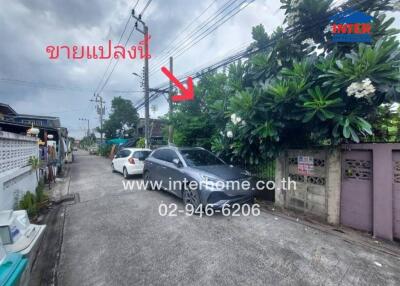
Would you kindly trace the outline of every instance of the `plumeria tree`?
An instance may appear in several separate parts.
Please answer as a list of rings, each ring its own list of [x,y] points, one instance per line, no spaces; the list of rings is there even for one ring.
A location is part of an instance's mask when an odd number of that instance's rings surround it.
[[[201,80],[197,87],[196,94],[200,91],[200,99],[195,103],[190,103],[199,106],[196,114],[203,124],[201,128],[209,131],[213,151],[233,161],[257,164],[274,156],[284,148],[323,145],[336,145],[345,142],[357,142],[374,140],[377,120],[382,105],[390,105],[398,100],[400,95],[400,55],[399,42],[395,35],[399,32],[392,28],[393,18],[388,18],[384,13],[395,8],[394,1],[352,0],[338,7],[333,5],[334,0],[281,0],[285,15],[284,25],[268,35],[262,25],[253,28],[252,35],[255,42],[248,48],[261,50],[244,61],[231,65],[227,71],[207,76]],[[329,28],[329,17],[348,8],[352,8],[365,12],[373,17],[372,43],[332,43]],[[182,115],[182,109],[175,114],[176,118]]]

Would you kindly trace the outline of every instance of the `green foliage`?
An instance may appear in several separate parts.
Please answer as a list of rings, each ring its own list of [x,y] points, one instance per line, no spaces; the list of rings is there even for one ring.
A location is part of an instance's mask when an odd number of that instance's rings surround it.
[[[30,191],[26,192],[22,198],[19,203],[19,208],[22,209],[26,210],[29,217],[35,217],[38,213],[36,198],[36,196],[30,192],[28,192]]]
[[[34,156],[30,156],[28,160],[28,164],[31,165],[32,170],[36,171],[35,172],[37,182],[39,181],[38,174],[38,170],[40,166],[41,162],[40,164],[40,160],[39,158]]]
[[[317,116],[320,121],[326,121],[326,120],[334,118],[336,114],[335,115],[334,109],[339,107],[342,101],[341,98],[337,98],[331,97],[340,90],[336,89],[325,92],[322,92],[320,87],[318,85],[313,89],[308,89],[308,97],[303,97],[303,106],[305,110],[305,114],[303,118],[303,122],[306,123],[310,121]]]
[[[365,11],[373,16],[374,20],[371,44],[358,43],[344,44],[332,42],[329,30],[329,16],[337,12],[332,6],[333,0],[280,0],[285,11],[287,30],[279,27],[269,36],[261,24],[252,29],[253,42],[248,49],[262,48],[262,51],[252,54],[246,61],[239,61],[220,73],[207,74],[201,78],[196,87],[196,101],[177,105],[172,120],[175,131],[175,142],[179,145],[196,145],[199,138],[208,138],[211,149],[229,162],[239,162],[249,164],[262,164],[285,148],[321,145],[336,145],[345,142],[356,142],[397,140],[399,132],[399,120],[394,118],[395,113],[382,107],[398,101],[400,93],[400,52],[398,39],[394,36],[398,31],[392,28],[393,18],[386,18],[384,12],[391,9],[391,4],[388,0],[380,1],[369,0],[365,3],[349,0],[348,7],[356,5],[358,10]],[[286,31],[294,28],[299,30],[288,37]]]
[[[124,136],[132,137],[135,133],[137,124],[139,119],[137,111],[133,105],[131,100],[120,97],[114,97],[111,104],[111,113],[108,119],[104,121],[103,128],[103,132],[105,133],[105,137],[109,139]]]
[[[91,146],[93,146],[96,142],[96,138],[94,133],[93,133],[88,136],[84,136],[80,142],[80,148],[87,149]]]
[[[41,180],[36,188],[36,200],[35,200],[37,204],[41,204],[46,201],[48,200],[48,195],[45,191],[45,186],[43,182]]]
[[[35,192],[35,194],[28,191],[24,195],[19,202],[18,207],[27,211],[29,217],[32,218],[38,215],[39,212],[41,207],[48,201],[48,195],[45,191],[45,184],[41,181],[40,181],[37,186]]]
[[[140,137],[136,143],[136,147],[139,148],[145,148],[145,138],[141,137],[141,139]]]
[[[368,141],[377,142],[400,142],[400,116],[399,107],[392,106],[388,104],[384,104],[386,105],[381,105],[373,116],[372,135],[368,137]]]
[[[112,147],[113,146],[108,144],[104,144],[100,146],[98,152],[99,155],[104,157],[108,157],[110,154]]]

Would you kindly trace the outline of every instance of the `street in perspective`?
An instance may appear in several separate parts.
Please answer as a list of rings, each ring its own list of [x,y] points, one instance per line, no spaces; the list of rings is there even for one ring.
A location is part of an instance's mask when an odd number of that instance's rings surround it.
[[[400,285],[400,0],[172,0],[10,1],[0,0],[1,37],[0,102],[0,286],[83,285]]]

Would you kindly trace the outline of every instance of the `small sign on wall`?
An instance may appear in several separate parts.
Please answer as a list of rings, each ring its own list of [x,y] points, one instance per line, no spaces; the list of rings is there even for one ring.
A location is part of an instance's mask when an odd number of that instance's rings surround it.
[[[298,156],[298,173],[302,175],[307,175],[307,176],[312,174],[314,170],[314,161],[313,157],[307,156]]]

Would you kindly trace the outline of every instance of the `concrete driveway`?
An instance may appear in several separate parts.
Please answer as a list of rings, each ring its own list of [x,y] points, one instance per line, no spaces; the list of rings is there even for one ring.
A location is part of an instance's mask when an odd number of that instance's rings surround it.
[[[70,192],[80,193],[81,202],[67,207],[62,252],[58,275],[59,285],[328,285],[400,285],[400,261],[398,257],[367,248],[363,246],[347,242],[340,238],[263,211],[256,217],[225,217],[218,215],[211,217],[186,216],[181,214],[176,217],[161,217],[158,212],[158,207],[161,202],[178,204],[178,207],[183,208],[181,201],[163,191],[123,191],[122,176],[111,172],[109,159],[86,155],[82,152],[77,155],[71,171]]]

